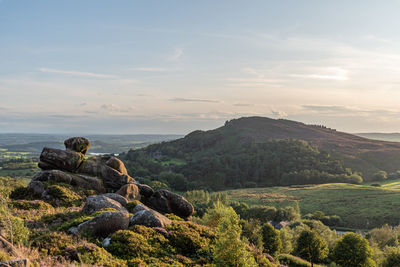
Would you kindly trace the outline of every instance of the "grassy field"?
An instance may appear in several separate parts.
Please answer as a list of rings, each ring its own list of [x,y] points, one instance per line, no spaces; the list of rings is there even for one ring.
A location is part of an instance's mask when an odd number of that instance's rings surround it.
[[[393,225],[399,225],[400,221],[400,180],[384,183],[381,187],[375,187],[367,185],[337,184],[331,184],[300,186],[243,189],[226,191],[231,201],[241,201],[251,205],[266,205],[279,207],[283,206],[292,205],[298,201],[302,215],[318,211],[322,211],[328,215],[337,215],[341,217],[345,227],[364,229],[380,226],[386,223]]]

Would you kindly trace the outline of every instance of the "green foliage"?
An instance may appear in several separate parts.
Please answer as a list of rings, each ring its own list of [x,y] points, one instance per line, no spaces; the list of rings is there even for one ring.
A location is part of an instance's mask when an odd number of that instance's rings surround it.
[[[144,257],[151,253],[153,249],[148,243],[144,236],[129,230],[120,230],[111,235],[111,242],[106,248],[110,253],[122,259],[127,259],[139,257]]]
[[[177,251],[177,252],[187,256],[194,257],[203,257],[210,258],[212,257],[210,249],[211,244],[215,236],[215,234],[213,230],[205,226],[198,225],[191,222],[186,222],[174,221],[165,228],[169,233],[168,238],[171,244]]]
[[[186,191],[188,188],[188,182],[186,178],[183,174],[181,174],[170,172],[162,172],[158,177],[160,181],[163,181],[170,185],[171,188],[177,191]]]
[[[347,233],[339,240],[334,248],[332,253],[334,261],[338,264],[342,266],[351,267],[364,267],[374,266],[374,262],[372,260],[372,251],[366,239],[355,233]]]
[[[180,221],[184,221],[183,219],[176,215],[171,213],[167,213],[169,214],[165,214],[166,217],[171,220]]]
[[[390,247],[385,250],[385,258],[383,262],[382,263],[382,267],[387,267],[400,266],[400,248],[398,247]]]
[[[278,258],[280,263],[291,267],[311,267],[311,263],[308,262],[298,257],[292,255],[286,254],[280,254]]]
[[[263,244],[264,250],[265,252],[272,255],[277,255],[282,249],[282,244],[279,231],[274,228],[273,226],[268,223],[265,223],[262,227],[262,238],[264,245]]]
[[[37,247],[41,253],[54,256],[64,254],[66,248],[74,245],[77,241],[71,236],[64,233],[59,232],[41,231],[37,231],[32,234],[30,239],[33,247]]]
[[[387,179],[389,177],[387,177],[388,175],[386,171],[380,171],[376,172],[373,176],[373,179],[378,181],[382,181]]]
[[[263,249],[263,245],[262,228],[260,222],[256,220],[251,220],[249,221],[241,219],[240,224],[242,228],[242,237],[244,237],[252,244],[258,249]]]
[[[329,251],[328,246],[326,241],[314,231],[310,230],[303,230],[300,234],[299,238],[297,240],[295,254],[310,261],[311,263],[318,262],[324,259],[328,256]]]
[[[58,185],[51,185],[46,188],[47,195],[48,194],[53,200],[51,201],[55,204],[58,204],[64,206],[71,206],[76,203],[80,200],[82,199],[79,195],[70,189],[64,186]]]
[[[1,250],[0,251],[0,262],[5,261],[7,261],[12,259],[10,255],[7,253]]]
[[[90,243],[85,244],[66,248],[66,254],[71,256],[68,258],[77,259],[81,263],[91,265],[110,267],[121,267],[126,266],[126,262],[122,260],[116,259],[108,252],[103,248],[101,248],[94,244]]]
[[[379,228],[375,228],[369,231],[366,236],[370,243],[376,244],[380,249],[384,249],[387,246],[398,246],[399,242],[398,238],[400,234],[400,227],[392,227],[387,224]]]
[[[217,225],[217,235],[215,243],[213,246],[213,251],[215,262],[217,266],[257,266],[254,258],[251,254],[247,245],[243,243],[240,238],[241,234],[241,228],[239,224],[240,218],[231,207],[226,207],[217,201],[212,210],[209,210],[204,216],[206,222],[210,225]]]
[[[169,189],[168,185],[160,181],[151,181],[149,185],[156,191],[161,189],[165,189],[167,190]]]
[[[11,203],[14,208],[25,210],[33,210],[31,209],[40,210],[52,210],[53,208],[51,205],[41,200],[14,200],[16,201],[12,201]]]

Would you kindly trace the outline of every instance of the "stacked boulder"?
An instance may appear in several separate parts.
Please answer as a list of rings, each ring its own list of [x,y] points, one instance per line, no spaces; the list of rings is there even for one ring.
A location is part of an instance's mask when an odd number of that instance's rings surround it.
[[[163,227],[169,224],[170,220],[162,214],[171,213],[189,221],[194,211],[193,207],[184,197],[166,190],[154,191],[150,186],[138,183],[129,175],[122,161],[111,155],[95,156],[84,158],[90,147],[90,140],[81,137],[68,138],[64,143],[67,149],[63,150],[45,147],[40,156],[39,166],[42,170],[32,180],[28,186],[35,195],[39,195],[47,200],[49,195],[45,186],[49,182],[63,183],[95,191],[100,195],[92,195],[87,198],[82,212],[88,214],[107,209],[92,219],[70,229],[71,233],[89,232],[97,236],[106,236],[120,229],[126,229],[131,225],[139,224],[151,227]],[[131,201],[141,201],[131,211],[131,216],[126,207]]]

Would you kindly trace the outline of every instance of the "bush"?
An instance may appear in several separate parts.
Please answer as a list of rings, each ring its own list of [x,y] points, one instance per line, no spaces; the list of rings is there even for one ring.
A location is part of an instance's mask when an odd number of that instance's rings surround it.
[[[144,258],[148,256],[153,250],[149,244],[144,236],[129,230],[120,230],[111,235],[111,239],[110,244],[106,248],[110,253],[122,259],[128,260],[134,258]]]
[[[332,253],[334,261],[338,264],[342,266],[351,267],[359,267],[375,266],[372,260],[372,251],[367,240],[358,234],[354,233],[347,233],[339,240],[334,248]]]
[[[18,209],[29,210],[35,209],[36,210],[52,210],[53,208],[51,205],[41,200],[16,200],[11,202],[12,206]]]
[[[40,252],[46,254],[54,256],[61,255],[65,253],[66,248],[74,245],[78,241],[71,236],[64,233],[59,232],[39,231],[33,233],[31,237],[32,245],[33,246],[38,248]]]
[[[264,251],[269,254],[274,255],[278,254],[281,251],[282,247],[282,243],[280,237],[279,231],[274,228],[273,226],[268,223],[265,223],[262,227],[262,235]]]
[[[65,206],[71,206],[75,204],[79,204],[76,202],[81,199],[81,197],[70,189],[66,187],[59,185],[52,185],[47,187],[46,191],[48,196],[52,197],[52,202],[55,204]]]
[[[74,261],[79,261],[80,263],[99,266],[112,267],[126,266],[126,262],[122,260],[116,259],[108,252],[103,248],[101,248],[94,244],[89,243],[81,245],[66,248],[65,254],[68,259]]]
[[[280,263],[291,267],[311,267],[311,263],[307,262],[307,261],[302,259],[298,257],[287,254],[280,254],[278,258]]]
[[[382,267],[387,267],[400,266],[400,248],[398,247],[390,247],[392,248],[387,248],[385,251],[385,255],[386,255],[384,260],[382,263]]]

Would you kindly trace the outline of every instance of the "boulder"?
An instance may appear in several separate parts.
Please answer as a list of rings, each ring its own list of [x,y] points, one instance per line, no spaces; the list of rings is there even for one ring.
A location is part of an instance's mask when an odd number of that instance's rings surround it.
[[[170,224],[171,222],[168,218],[158,212],[147,207],[141,204],[138,204],[132,211],[133,214],[130,220],[129,226],[136,225],[143,225],[149,227],[160,227],[164,228],[165,226]]]
[[[79,168],[77,172],[100,177],[103,181],[105,186],[112,189],[117,190],[124,185],[130,183],[136,181],[128,175],[120,172],[110,167],[105,164],[109,157],[94,156],[84,161]]]
[[[107,193],[102,195],[103,196],[107,197],[118,202],[124,207],[128,204],[128,199],[127,199],[123,196],[119,194],[115,193]]]
[[[112,157],[106,161],[106,165],[120,172],[120,173],[128,175],[127,169],[126,168],[123,162],[119,159],[115,157]]]
[[[69,184],[74,186],[78,186],[87,189],[92,189],[102,193],[106,191],[101,180],[97,178],[79,174],[74,174],[68,173],[58,170],[49,170],[45,171],[42,171],[35,175],[30,184],[34,182],[41,181],[39,182],[50,181],[64,183]]]
[[[137,185],[133,184],[127,184],[123,186],[115,193],[122,196],[130,201],[136,200],[140,200],[140,195],[139,190]]]
[[[45,190],[43,183],[41,181],[37,181],[33,180],[28,184],[28,189],[31,189],[35,195],[40,196],[42,195]]]
[[[67,150],[71,150],[77,152],[79,152],[85,155],[90,147],[91,144],[89,140],[85,138],[81,137],[73,137],[64,141],[64,144]]]
[[[40,156],[40,161],[38,165],[41,169],[47,170],[52,169],[57,169],[66,171],[75,172],[81,164],[85,156],[81,153],[70,150],[63,150],[52,148],[44,147]]]
[[[87,198],[86,202],[82,210],[84,213],[88,214],[99,211],[103,209],[111,208],[113,209],[125,211],[127,210],[118,202],[112,199],[102,195],[94,195],[87,197]]]
[[[136,183],[134,184],[138,187],[140,195],[146,198],[147,198],[151,197],[154,193],[154,190],[148,185]]]
[[[94,218],[83,223],[79,224],[75,232],[78,233],[84,233],[92,235],[97,236],[105,237],[114,232],[120,230],[124,230],[128,228],[130,219],[129,217],[129,213],[125,211],[120,211],[116,212],[104,212],[100,214]],[[74,230],[71,231],[74,232]]]
[[[187,201],[184,197],[166,190],[159,190],[153,194],[148,200],[150,207],[160,212],[165,213],[172,213],[184,219],[189,219],[193,213],[194,209],[191,203]]]

